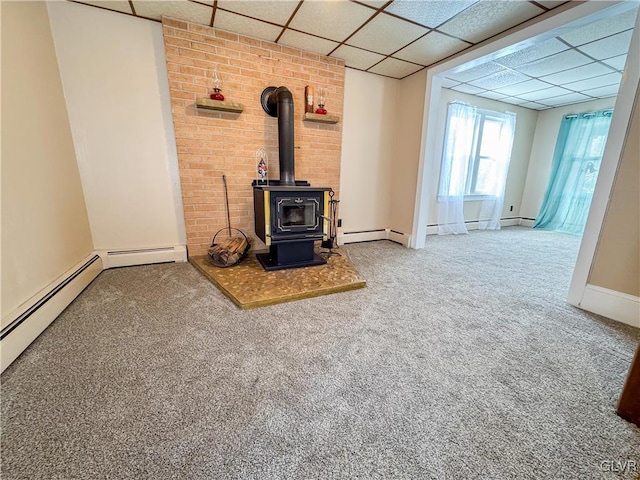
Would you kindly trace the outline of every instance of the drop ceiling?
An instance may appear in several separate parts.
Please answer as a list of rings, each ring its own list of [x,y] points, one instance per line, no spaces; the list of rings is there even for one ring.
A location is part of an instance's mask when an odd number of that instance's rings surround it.
[[[342,58],[348,67],[394,78],[401,79],[562,5],[568,2],[560,0],[357,0],[232,0],[118,1],[82,0],[73,3],[81,3],[153,21],[160,21],[162,16],[168,16],[302,49],[326,56]],[[479,66],[447,75],[444,84],[446,88],[499,100],[537,110],[616,95],[630,41],[638,3],[631,0],[626,11],[561,35]]]

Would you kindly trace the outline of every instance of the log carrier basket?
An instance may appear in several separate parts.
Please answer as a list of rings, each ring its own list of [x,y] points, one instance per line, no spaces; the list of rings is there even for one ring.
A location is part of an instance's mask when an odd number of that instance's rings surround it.
[[[226,176],[222,174],[227,221],[227,226],[217,231],[213,237],[211,245],[208,250],[208,257],[215,266],[222,268],[230,267],[238,264],[246,258],[251,246],[251,242],[245,233],[238,229],[231,227]],[[228,234],[227,238],[221,242],[217,242],[218,236],[224,232]],[[232,234],[232,231],[239,233],[241,235]]]
[[[237,228],[230,227],[226,227],[217,231],[213,238],[211,246],[208,250],[208,254],[209,258],[214,265],[221,268],[227,268],[239,264],[246,258],[251,246],[250,241],[246,234]],[[224,232],[228,232],[228,237],[224,241],[220,243],[216,241],[219,235]],[[241,235],[232,235],[231,230],[239,233]],[[246,244],[243,249],[242,243]]]

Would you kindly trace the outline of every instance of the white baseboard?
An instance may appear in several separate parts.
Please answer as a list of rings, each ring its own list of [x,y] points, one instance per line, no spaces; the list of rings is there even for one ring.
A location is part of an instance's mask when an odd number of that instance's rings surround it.
[[[378,240],[382,240],[387,238],[386,230],[384,228],[379,230],[366,231],[352,232],[344,232],[338,233],[337,241],[339,245],[361,242]]]
[[[15,310],[2,318],[2,330],[0,342],[0,372],[5,370],[104,269],[145,264],[187,261],[187,251],[184,245],[147,249],[115,251],[104,250],[95,252],[66,272]]]
[[[507,218],[501,219],[500,223],[501,227],[516,226],[522,225],[522,219],[519,217],[514,217],[512,218]],[[468,231],[474,230],[478,230],[479,225],[479,221],[470,221],[465,223],[466,227]],[[431,225],[427,227],[427,235],[432,235],[437,234],[437,225]]]
[[[361,242],[387,239],[408,247],[412,235],[396,231],[387,228],[367,231],[349,232],[338,232],[337,240],[339,245]],[[509,218],[501,219],[501,227],[516,226],[523,225],[523,219],[520,217]],[[466,223],[467,230],[477,230],[479,225],[479,221],[471,221]],[[437,225],[431,225],[427,227],[427,235],[432,235],[437,234]],[[531,224],[526,226],[533,226],[533,220]]]
[[[429,225],[431,226],[427,226],[427,235],[433,235],[437,234],[437,225]]]
[[[593,285],[587,284],[583,293],[582,299],[577,306],[580,308],[632,326],[640,328],[640,298],[635,296]]]
[[[187,262],[187,253],[185,245],[175,246],[145,249],[125,250],[114,251],[106,250],[101,250],[97,252],[102,259],[104,269],[157,263],[178,262]]]
[[[4,371],[56,318],[101,272],[103,268],[102,262],[99,256],[92,254],[90,256],[70,269],[15,310],[2,319],[3,326],[0,343],[0,371]]]
[[[520,225],[523,226],[531,228],[533,228],[533,226],[535,222],[535,220],[522,218],[521,220],[520,218]]]
[[[408,246],[412,235],[388,229],[386,229],[386,238],[391,241],[398,243],[408,248]]]
[[[341,245],[352,243],[380,240],[388,240],[407,246],[409,245],[410,236],[411,235],[389,229],[382,229],[378,230],[353,232],[344,232],[338,233],[338,244]]]

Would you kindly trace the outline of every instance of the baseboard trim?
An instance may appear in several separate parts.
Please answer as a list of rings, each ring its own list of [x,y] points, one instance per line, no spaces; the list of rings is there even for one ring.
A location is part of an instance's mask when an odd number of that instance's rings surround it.
[[[587,284],[584,290],[582,298],[578,305],[579,309],[580,308],[635,327],[640,328],[640,298],[635,296],[619,292],[591,284]]]
[[[96,251],[77,264],[2,319],[3,328],[0,334],[0,372],[4,371],[58,316],[104,269],[148,264],[187,261],[187,251],[184,245],[147,249],[123,250],[108,250]]]
[[[176,245],[176,246],[142,249],[120,250],[100,250],[97,252],[102,259],[104,269],[159,263],[176,262],[187,262],[187,251],[185,245]]]
[[[522,218],[520,220],[520,225],[523,226],[533,228],[535,221],[534,219]]]
[[[500,220],[501,227],[516,226],[531,226],[534,224],[528,225],[524,225],[522,217],[511,217],[507,218],[504,218]],[[466,221],[465,223],[467,230],[478,230],[479,225],[479,221]],[[437,225],[429,225],[427,228],[427,235],[433,235],[437,234],[438,229]]]
[[[363,231],[351,232],[346,232],[338,233],[338,244],[341,245],[352,243],[364,242],[368,241],[381,240],[386,239],[386,229],[380,229],[378,230]]]
[[[390,240],[408,247],[410,245],[411,235],[393,230],[388,228],[383,229],[379,229],[363,231],[345,232],[339,232],[337,239],[339,245],[362,242],[380,240]],[[525,219],[521,217],[509,217],[501,219],[501,227],[516,226],[524,226],[533,227],[533,220]],[[477,230],[479,225],[479,221],[465,221],[468,230]],[[427,225],[427,235],[433,235],[437,234],[437,225]]]
[[[62,275],[5,317],[1,323],[5,325],[0,335],[0,372],[5,370],[58,316],[104,269],[99,255],[91,254]]]
[[[386,238],[391,241],[398,243],[408,248],[410,241],[412,235],[408,234],[389,229],[386,229]]]
[[[338,244],[340,245],[363,242],[381,240],[389,240],[408,247],[411,235],[389,229],[380,229],[378,230],[352,232],[343,232],[338,234]]]

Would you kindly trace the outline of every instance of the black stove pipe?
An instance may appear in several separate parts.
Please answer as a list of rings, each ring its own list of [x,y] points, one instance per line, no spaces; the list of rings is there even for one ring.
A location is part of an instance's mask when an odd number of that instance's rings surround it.
[[[295,186],[294,132],[293,118],[294,112],[293,98],[291,92],[285,87],[282,86],[278,87],[268,87],[263,91],[261,100],[263,108],[269,115],[278,118],[278,137],[279,155],[280,185],[287,186]]]

